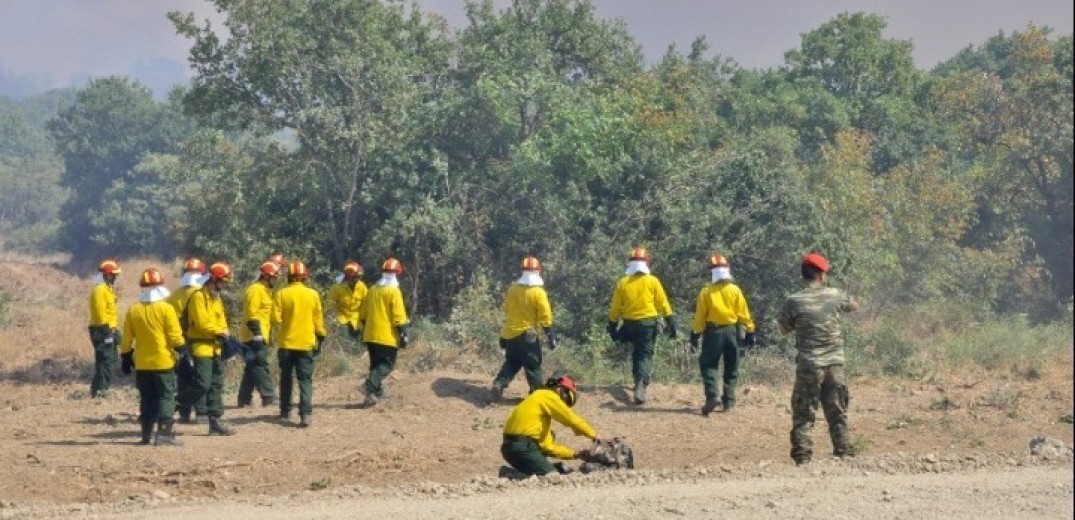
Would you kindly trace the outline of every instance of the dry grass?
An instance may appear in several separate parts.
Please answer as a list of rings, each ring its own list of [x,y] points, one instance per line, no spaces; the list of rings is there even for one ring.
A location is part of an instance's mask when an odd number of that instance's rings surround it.
[[[8,324],[0,330],[0,377],[28,381],[67,380],[78,377],[89,377],[93,358],[87,331],[88,315],[88,299],[94,272],[71,272],[67,256],[30,257],[8,252],[0,253],[0,290],[8,295],[10,302],[7,306]],[[153,266],[165,273],[175,273],[175,268],[158,261],[141,258],[119,259],[125,271],[117,283],[121,320],[129,305],[138,299],[140,291],[137,284],[138,273]],[[165,276],[174,285],[178,278]]]

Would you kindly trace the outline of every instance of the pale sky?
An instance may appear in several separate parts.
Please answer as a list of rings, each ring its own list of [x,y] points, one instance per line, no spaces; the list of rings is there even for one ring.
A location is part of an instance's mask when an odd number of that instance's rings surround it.
[[[999,32],[1010,33],[1031,24],[1052,26],[1056,34],[1072,34],[1073,0],[594,0],[599,17],[623,19],[650,61],[658,59],[672,42],[684,52],[696,36],[706,35],[711,51],[734,59],[746,67],[763,68],[782,65],[784,52],[799,45],[803,33],[813,29],[842,12],[864,11],[888,17],[887,37],[914,41],[916,65],[927,70],[970,44],[978,45]],[[193,11],[202,18],[216,16],[213,6],[205,0],[0,0],[0,88],[17,81],[34,90],[59,86],[81,85],[87,76],[131,75],[156,88],[190,76],[185,62],[190,43],[178,36],[164,15],[170,10]],[[465,23],[463,0],[417,0],[424,10],[442,13],[458,29]],[[510,0],[496,0],[497,5],[507,5]]]

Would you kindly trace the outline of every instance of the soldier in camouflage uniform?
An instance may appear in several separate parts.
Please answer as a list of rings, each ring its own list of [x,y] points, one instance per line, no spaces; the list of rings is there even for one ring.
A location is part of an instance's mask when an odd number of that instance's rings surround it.
[[[843,377],[844,342],[841,331],[841,314],[855,310],[857,305],[852,298],[841,290],[824,286],[829,266],[824,256],[814,253],[802,256],[802,275],[808,287],[787,297],[779,316],[779,326],[782,333],[794,332],[796,336],[797,363],[796,378],[792,395],[793,425],[791,432],[791,456],[798,465],[808,463],[812,456],[812,431],[819,402],[824,411],[835,455],[841,457],[854,455],[849,438],[846,412],[849,400],[849,392]]]

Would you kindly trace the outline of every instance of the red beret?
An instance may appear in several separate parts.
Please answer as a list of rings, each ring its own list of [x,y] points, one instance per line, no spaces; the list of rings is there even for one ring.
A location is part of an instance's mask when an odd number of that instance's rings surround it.
[[[829,265],[827,260],[819,254],[815,253],[810,253],[803,255],[802,260],[803,265],[809,265],[823,272],[829,272]]]

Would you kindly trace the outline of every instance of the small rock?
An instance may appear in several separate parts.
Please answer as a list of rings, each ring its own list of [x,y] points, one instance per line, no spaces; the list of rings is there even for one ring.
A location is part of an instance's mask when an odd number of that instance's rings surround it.
[[[1071,449],[1062,441],[1043,436],[1038,436],[1031,439],[1028,445],[1028,449],[1032,455],[1049,458],[1071,454]]]
[[[170,498],[171,496],[170,494],[162,490],[154,490],[152,493],[152,497],[156,499],[163,500]]]

